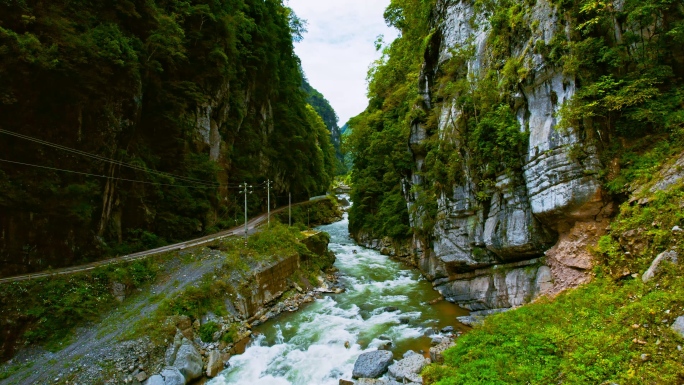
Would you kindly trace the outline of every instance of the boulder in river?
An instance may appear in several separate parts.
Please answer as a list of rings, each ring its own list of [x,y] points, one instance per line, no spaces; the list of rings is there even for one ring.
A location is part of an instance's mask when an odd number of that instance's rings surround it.
[[[221,354],[219,350],[215,349],[209,353],[208,358],[207,368],[206,375],[211,378],[217,376],[222,369],[224,368],[224,364],[221,358]]]
[[[355,363],[352,374],[353,378],[377,378],[384,374],[393,359],[393,355],[390,351],[378,350],[376,351],[368,352],[361,354]]]
[[[400,382],[408,381],[418,383],[422,383],[422,378],[419,374],[425,366],[429,364],[430,360],[425,358],[421,355],[412,351],[409,351],[404,354],[404,358],[389,366],[388,371],[390,377]]]
[[[201,355],[189,340],[184,340],[177,353],[174,365],[183,375],[188,383],[202,375],[202,368],[203,364]]]
[[[159,373],[150,377],[144,385],[185,385],[186,381],[185,377],[181,373],[177,368],[173,367],[167,367]]]

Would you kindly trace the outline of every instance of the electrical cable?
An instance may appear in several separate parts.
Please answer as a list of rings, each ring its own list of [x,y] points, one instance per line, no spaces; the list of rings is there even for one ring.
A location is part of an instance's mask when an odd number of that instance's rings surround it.
[[[205,186],[217,187],[221,186],[218,184],[194,178],[148,169],[140,166],[134,165],[128,163],[107,158],[53,143],[14,132],[2,129],[0,129],[0,133],[2,133],[26,140],[80,155],[115,164],[120,166],[127,167],[137,170],[168,177],[172,177],[179,180],[190,183],[204,184]]]
[[[76,174],[94,177],[126,181],[145,184],[165,186],[178,187],[182,187],[202,189],[217,187],[220,187],[218,186],[183,185],[160,183],[129,179],[126,178],[112,177],[104,175],[94,174],[70,170],[56,168],[26,163],[8,160],[4,159],[0,159],[0,162],[4,162],[8,163],[34,167],[39,168]],[[232,189],[236,189],[236,187],[227,187]]]

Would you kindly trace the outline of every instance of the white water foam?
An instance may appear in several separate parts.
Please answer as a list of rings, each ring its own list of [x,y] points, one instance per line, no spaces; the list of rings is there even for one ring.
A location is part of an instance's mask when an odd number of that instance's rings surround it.
[[[421,326],[412,326],[405,323],[406,316],[413,321],[421,316],[421,312],[414,309],[387,311],[386,306],[405,306],[420,277],[417,273],[404,269],[397,263],[374,251],[361,248],[353,243],[347,232],[346,216],[343,221],[319,228],[331,234],[330,248],[338,255],[336,265],[344,275],[343,280],[348,287],[345,293],[316,300],[313,304],[301,310],[281,325],[277,319],[270,321],[277,324],[268,331],[273,331],[272,341],[269,347],[266,336],[260,334],[242,355],[233,356],[229,361],[230,366],[208,384],[215,385],[243,384],[268,385],[338,385],[340,378],[350,378],[354,363],[361,353],[374,350],[385,341],[377,338],[381,335],[388,337],[394,342],[421,337],[426,329]]]

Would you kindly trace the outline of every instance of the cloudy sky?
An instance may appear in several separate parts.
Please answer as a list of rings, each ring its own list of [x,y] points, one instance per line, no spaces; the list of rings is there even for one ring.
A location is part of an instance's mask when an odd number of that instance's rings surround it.
[[[397,31],[386,26],[382,13],[391,0],[289,0],[287,3],[301,19],[306,19],[308,32],[304,36],[304,41],[295,44],[296,53],[300,57],[304,71],[311,85],[323,94],[329,101],[339,116],[341,127],[350,118],[362,112],[367,106],[366,90],[366,76],[369,65],[380,56],[375,49],[374,43],[378,35],[384,35],[385,42],[391,42],[397,35]]]

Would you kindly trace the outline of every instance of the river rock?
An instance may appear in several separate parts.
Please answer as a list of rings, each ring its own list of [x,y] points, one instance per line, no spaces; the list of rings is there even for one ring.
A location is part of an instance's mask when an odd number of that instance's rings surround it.
[[[174,365],[183,375],[188,383],[202,375],[202,368],[203,364],[201,355],[189,340],[184,340],[177,353]]]
[[[352,378],[378,378],[386,371],[393,359],[393,355],[390,351],[378,350],[361,354],[355,363],[352,374]]]
[[[671,327],[674,331],[684,338],[684,316],[679,316],[675,321]]]
[[[138,381],[142,383],[144,381],[148,378],[148,377],[146,373],[147,372],[141,371],[134,375],[134,378]]]
[[[446,339],[437,345],[430,348],[429,352],[431,361],[438,364],[443,364],[444,362],[443,352],[449,348],[455,345],[454,340]]]
[[[402,384],[391,379],[377,379],[365,378],[362,378],[358,379],[355,385],[402,385]],[[409,385],[411,384],[406,384]]]
[[[469,316],[456,317],[458,321],[468,326],[472,326],[481,325],[486,317],[493,314],[501,313],[512,309],[508,308],[504,308],[502,309],[494,309],[478,311],[471,312]]]
[[[224,368],[223,360],[221,359],[221,355],[220,351],[215,349],[209,352],[208,358],[207,369],[206,373],[207,377],[214,377],[218,375],[220,371]]]
[[[407,381],[418,383],[422,383],[422,378],[419,374],[425,366],[429,364],[430,360],[425,358],[421,355],[412,351],[409,351],[404,354],[404,358],[389,366],[388,371],[390,377],[400,382]]]
[[[179,370],[174,367],[166,367],[161,373],[151,376],[144,385],[186,385],[186,380]]]
[[[342,379],[339,380],[339,385],[355,385],[355,383],[353,381]]]
[[[660,271],[661,264],[666,261],[676,264],[678,263],[678,254],[675,250],[670,250],[662,253],[657,256],[652,263],[649,268],[642,276],[642,281],[645,283],[653,279],[656,274]]]

